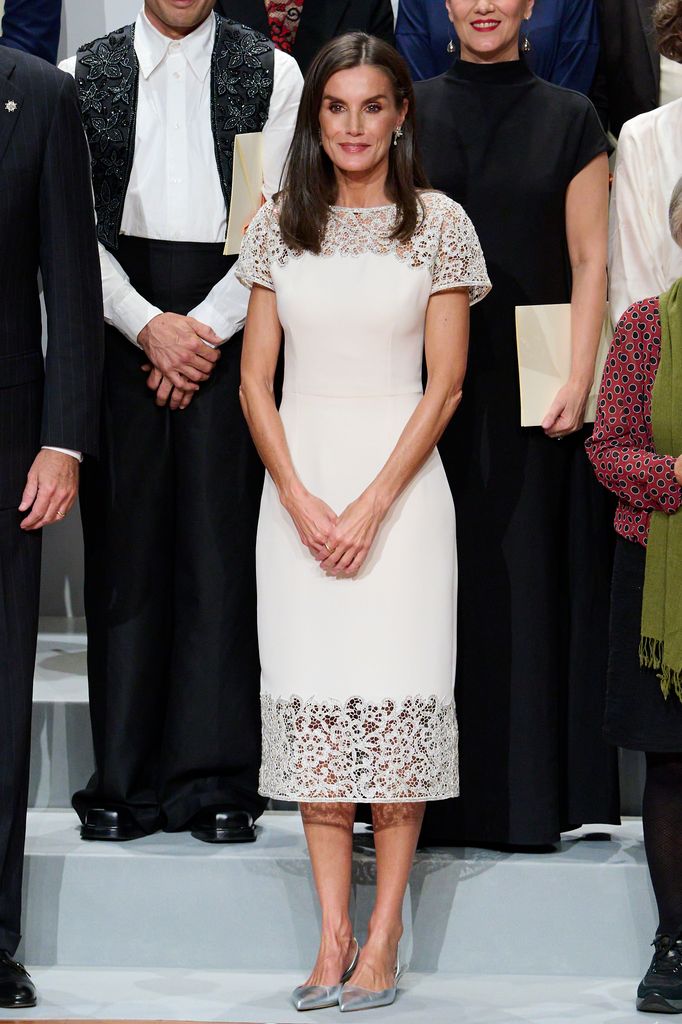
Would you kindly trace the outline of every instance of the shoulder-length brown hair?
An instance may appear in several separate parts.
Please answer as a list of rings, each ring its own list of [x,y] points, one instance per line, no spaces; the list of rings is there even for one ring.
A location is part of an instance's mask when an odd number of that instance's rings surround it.
[[[391,237],[405,242],[412,236],[424,212],[418,190],[430,187],[417,152],[415,136],[414,93],[407,64],[394,48],[382,40],[356,31],[337,37],[323,47],[316,57],[306,76],[293,140],[287,161],[282,191],[279,195],[280,209],[279,225],[283,240],[291,248],[319,253],[329,217],[329,207],[337,198],[337,186],[333,165],[320,143],[320,111],[327,81],[337,72],[365,65],[373,66],[385,73],[391,84],[396,105],[399,110],[405,100],[409,102],[403,127],[403,135],[396,146],[391,145],[386,190],[397,209],[396,225]]]
[[[653,22],[656,33],[658,50],[663,56],[682,64],[682,0],[659,0],[653,12]]]

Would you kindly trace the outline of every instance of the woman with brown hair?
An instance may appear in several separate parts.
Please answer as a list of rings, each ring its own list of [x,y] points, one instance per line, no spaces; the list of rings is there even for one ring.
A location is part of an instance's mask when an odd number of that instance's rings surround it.
[[[467,356],[469,305],[484,296],[490,286],[477,236],[461,206],[429,189],[415,152],[412,86],[405,61],[386,43],[358,32],[334,40],[317,55],[306,80],[283,192],[255,216],[243,244],[237,275],[252,288],[242,363],[242,404],[256,444],[267,469],[257,541],[258,618],[262,671],[263,752],[260,792],[271,797],[299,801],[322,913],[322,936],[317,962],[306,984],[293,993],[298,1010],[339,1004],[342,1012],[392,1003],[400,970],[401,910],[426,802],[458,793],[457,730],[454,701],[456,562],[454,507],[435,444],[459,404]],[[372,804],[377,862],[377,895],[365,947],[358,953],[349,914],[353,822],[357,801]],[[279,412],[273,398],[273,381],[284,329],[286,375]],[[423,354],[428,365],[428,386],[422,391]],[[353,984],[341,985],[354,969]]]

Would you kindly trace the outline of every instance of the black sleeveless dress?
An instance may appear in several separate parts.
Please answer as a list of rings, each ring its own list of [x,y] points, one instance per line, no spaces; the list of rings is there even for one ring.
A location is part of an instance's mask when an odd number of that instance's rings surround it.
[[[472,310],[470,356],[463,401],[439,446],[453,493],[458,520],[459,624],[456,694],[461,734],[461,798],[429,807],[423,838],[424,842],[544,845],[557,841],[560,831],[586,823],[619,821],[616,759],[602,736],[608,645],[609,591],[613,548],[611,499],[595,480],[585,453],[583,431],[557,443],[538,428],[521,428],[515,332],[515,305],[570,302],[571,274],[565,226],[565,197],[570,180],[608,146],[592,104],[583,96],[539,80],[521,60],[489,66],[458,61],[444,76],[416,85],[420,145],[431,184],[462,204],[478,231],[493,285],[491,296]]]

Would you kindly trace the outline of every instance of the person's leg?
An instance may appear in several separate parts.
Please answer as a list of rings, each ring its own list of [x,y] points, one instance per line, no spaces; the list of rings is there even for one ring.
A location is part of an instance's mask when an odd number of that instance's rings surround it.
[[[21,515],[14,509],[0,511],[0,950],[13,955],[20,941],[21,897],[29,775],[29,761],[32,690],[38,621],[41,539],[40,533],[27,534],[20,529]]]
[[[96,771],[88,785],[73,796],[73,805],[85,825],[84,838],[105,838],[86,818],[96,816],[100,808],[131,816],[142,831],[153,832],[159,825],[158,775],[160,742],[166,711],[172,625],[173,572],[172,567],[174,524],[172,450],[168,410],[156,407],[140,367],[145,355],[111,328],[107,332],[100,458],[84,464],[80,483],[85,559],[85,607],[88,631],[88,679]]]
[[[655,1013],[682,1013],[682,753],[655,753],[647,752],[647,776],[643,806],[643,819],[646,853],[659,913],[659,924],[653,945],[655,950],[650,966],[637,990],[637,1006],[640,1011]]]
[[[657,753],[647,753],[647,773],[643,807],[643,824],[647,858],[659,914],[658,934],[664,934],[675,938],[682,935],[682,753],[661,754]]]
[[[353,929],[349,911],[352,862],[352,844],[355,803],[301,803],[300,808],[318,896],[322,913],[321,941],[316,963],[305,985],[330,986],[338,985],[342,976],[353,958]]]
[[[260,683],[256,609],[255,544],[264,472],[239,404],[240,338],[231,338],[209,380],[184,413],[174,413],[173,430],[176,475],[174,501],[176,521],[173,598],[175,623],[163,747],[161,797],[170,832],[191,827],[199,839],[205,834],[192,820],[199,813],[209,839],[218,823],[212,813],[233,809],[258,819],[267,803],[258,793],[258,775],[261,756]],[[245,830],[245,838],[253,838],[253,828]]]
[[[402,909],[425,809],[425,802],[374,804],[372,810],[377,866],[377,886],[375,907],[370,918],[367,941],[361,952],[359,963],[352,980],[352,985],[375,991],[391,988],[395,983],[395,972],[399,942],[403,934]]]

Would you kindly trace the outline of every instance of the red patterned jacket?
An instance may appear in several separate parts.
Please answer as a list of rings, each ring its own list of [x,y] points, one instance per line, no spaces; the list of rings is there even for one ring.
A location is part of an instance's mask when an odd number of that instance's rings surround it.
[[[682,489],[674,474],[675,457],[656,455],[651,428],[651,403],[653,386],[660,359],[661,331],[659,300],[655,296],[633,304],[623,315],[617,326],[608,356],[600,389],[597,415],[593,435],[586,443],[587,453],[600,482],[620,498],[615,518],[615,529],[622,537],[646,545],[651,511],[675,514],[682,504]]]

